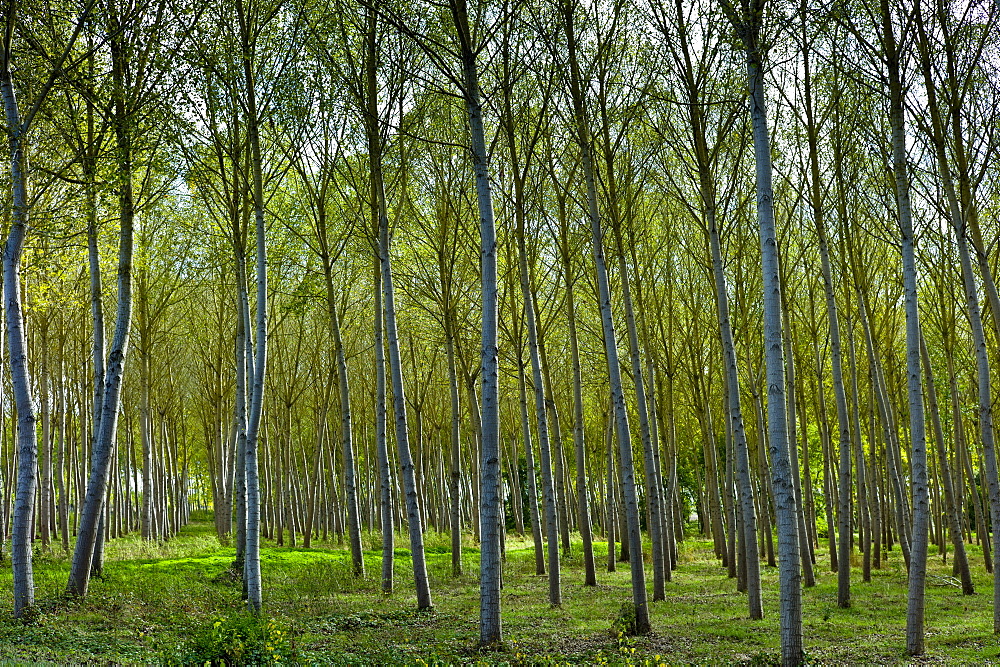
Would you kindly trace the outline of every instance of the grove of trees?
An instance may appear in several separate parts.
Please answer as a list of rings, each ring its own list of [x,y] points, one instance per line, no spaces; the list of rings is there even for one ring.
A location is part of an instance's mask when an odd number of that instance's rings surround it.
[[[4,0],[0,74],[9,162],[3,173],[3,370],[0,395],[0,541],[10,548],[15,617],[34,615],[33,552],[73,553],[67,593],[82,597],[102,568],[105,542],[137,530],[147,540],[169,540],[196,510],[212,509],[219,540],[232,540],[249,610],[265,609],[260,540],[309,547],[315,539],[349,548],[354,575],[365,578],[364,535],[380,535],[383,592],[413,585],[420,610],[434,606],[423,546],[427,531],[451,533],[452,573],[462,574],[463,535],[480,546],[481,646],[503,645],[501,595],[507,534],[531,535],[537,573],[548,576],[548,604],[560,606],[563,581],[597,585],[602,569],[631,568],[631,632],[650,632],[649,605],[668,600],[680,544],[692,528],[711,538],[722,576],[736,579],[751,618],[762,618],[761,567],[779,567],[782,663],[804,661],[802,589],[816,584],[819,552],[837,575],[839,607],[869,604],[851,591],[899,551],[908,571],[907,653],[924,652],[924,593],[930,554],[950,554],[963,595],[973,595],[972,570],[1000,573],[1000,499],[993,415],[1000,344],[997,243],[1000,226],[1000,4],[989,0],[637,0],[412,0],[238,0],[234,3],[175,0]],[[394,580],[394,540],[405,529],[415,581]],[[1000,586],[993,585],[994,632],[1000,632]],[[581,548],[581,571],[564,567],[564,556]],[[594,541],[608,542],[607,563],[595,562]],[[969,562],[968,544],[981,545],[984,562]]]

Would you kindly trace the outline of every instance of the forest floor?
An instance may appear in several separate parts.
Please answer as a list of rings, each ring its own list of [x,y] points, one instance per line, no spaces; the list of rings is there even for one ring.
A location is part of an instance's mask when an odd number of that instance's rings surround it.
[[[70,566],[60,547],[35,559],[39,617],[29,626],[11,620],[11,574],[9,560],[0,565],[0,662],[178,663],[211,660],[213,650],[260,660],[272,656],[308,664],[551,664],[574,663],[647,664],[772,664],[779,656],[777,569],[763,566],[765,620],[749,621],[745,598],[711,554],[711,543],[690,538],[681,545],[679,566],[667,586],[667,600],[651,604],[652,634],[632,639],[617,633],[619,612],[630,597],[629,566],[621,562],[616,573],[606,573],[606,542],[596,543],[599,586],[584,588],[579,542],[562,564],[563,606],[553,609],[547,603],[547,578],[535,575],[531,541],[509,539],[502,604],[506,647],[502,652],[478,653],[478,551],[470,546],[464,550],[465,575],[452,577],[448,536],[428,533],[427,548],[434,612],[416,612],[408,550],[398,548],[395,560],[396,592],[386,597],[379,592],[381,551],[365,551],[367,579],[353,578],[348,551],[329,544],[310,549],[279,547],[267,541],[262,552],[266,622],[259,623],[242,613],[241,585],[230,573],[235,551],[218,543],[210,523],[195,522],[162,546],[129,537],[110,542],[104,580],[94,580],[86,600],[66,600],[62,595]],[[979,663],[1000,661],[1000,645],[992,630],[992,583],[983,570],[981,551],[971,547],[977,595],[963,597],[951,578],[951,565],[935,555],[930,564],[926,600],[926,656],[917,661],[905,659],[906,575],[898,548],[869,583],[862,583],[860,568],[852,571],[852,607],[843,610],[836,606],[836,578],[822,554],[817,565],[818,586],[804,591],[803,634],[810,663]],[[378,537],[369,535],[365,546],[376,546]]]

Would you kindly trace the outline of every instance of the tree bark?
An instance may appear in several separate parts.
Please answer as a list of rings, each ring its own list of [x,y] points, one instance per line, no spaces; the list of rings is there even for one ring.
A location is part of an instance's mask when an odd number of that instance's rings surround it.
[[[574,31],[572,6],[567,3],[565,10],[565,28],[567,36],[571,74],[570,84],[576,122],[577,137],[581,150],[587,192],[588,214],[590,222],[606,361],[608,366],[610,391],[618,440],[623,493],[629,544],[631,577],[635,623],[633,630],[638,634],[647,634],[650,629],[635,478],[630,432],[621,379],[615,327],[612,313],[610,288],[603,246],[603,232],[597,200],[595,168],[593,163],[590,133],[576,52],[576,39]]]
[[[392,388],[395,436],[404,486],[407,521],[418,610],[430,610],[432,605],[423,538],[423,521],[417,483],[416,470],[411,452],[400,350],[398,337],[390,249],[390,233],[383,185],[381,136],[379,131],[377,101],[375,97],[375,67],[377,51],[375,42],[374,17],[372,12],[368,40],[369,57],[368,86],[368,140],[372,185],[373,205],[378,207],[378,249],[386,335],[388,345],[390,373]]]
[[[262,160],[259,133],[259,120],[253,62],[257,44],[251,41],[252,29],[242,0],[237,0],[237,11],[240,29],[243,71],[246,95],[248,140],[250,149],[250,164],[252,180],[250,191],[253,206],[254,220],[256,297],[252,340],[248,305],[244,307],[245,328],[247,333],[245,354],[248,379],[247,418],[245,437],[246,515],[246,541],[244,577],[249,611],[259,615],[262,605],[262,589],[259,546],[260,534],[260,499],[258,446],[267,360],[267,297],[267,266],[263,187]]]
[[[532,376],[532,386],[535,403],[535,421],[539,444],[546,531],[549,591],[549,603],[554,606],[561,605],[560,561],[559,554],[559,527],[551,446],[548,427],[546,401],[539,349],[537,323],[527,259],[524,187],[524,171],[520,162],[514,130],[514,119],[508,91],[503,100],[504,112],[503,126],[507,141],[514,188],[514,207],[518,273],[522,301],[521,305],[527,332],[528,348]]]
[[[959,574],[964,595],[971,595],[975,593],[963,538],[960,517],[956,504],[956,498],[939,411],[930,357],[922,334],[920,340],[920,349],[924,375],[937,448],[940,476],[943,482],[945,501],[945,512],[954,551],[953,560]]]
[[[135,209],[132,181],[132,128],[125,87],[130,76],[130,59],[122,42],[122,27],[117,9],[112,6],[109,10],[109,27],[113,86],[114,128],[118,147],[116,168],[118,177],[120,222],[118,277],[118,301],[114,333],[105,368],[102,408],[99,426],[91,454],[91,467],[67,589],[67,593],[82,597],[87,593],[93,558],[105,502],[120,405],[120,396],[130,335],[132,307],[132,271],[133,229]]]
[[[14,602],[14,618],[21,618],[32,613],[35,601],[31,546],[32,537],[31,526],[34,513],[37,483],[36,470],[37,463],[36,418],[28,365],[24,314],[20,291],[20,264],[29,222],[29,209],[27,189],[27,160],[24,149],[24,138],[27,129],[22,121],[11,77],[10,60],[10,44],[8,40],[3,46],[3,59],[0,65],[0,88],[5,110],[11,170],[12,204],[11,226],[3,249],[3,286],[12,389],[17,417],[16,443],[17,451],[17,477],[11,537]]]
[[[462,66],[463,95],[469,115],[472,151],[480,225],[482,286],[481,389],[482,394],[481,427],[480,518],[481,524],[480,587],[480,646],[497,646],[503,640],[500,613],[501,549],[500,520],[502,500],[499,442],[499,388],[497,334],[498,305],[496,239],[487,150],[482,114],[476,56],[465,0],[450,0],[450,7],[459,40]]]
[[[776,232],[774,220],[770,141],[768,132],[763,81],[763,50],[760,40],[765,0],[749,0],[741,17],[728,0],[724,0],[723,6],[741,39],[745,50],[757,177],[757,208],[760,231],[764,293],[764,336],[767,386],[768,390],[768,435],[771,457],[771,472],[781,556],[779,566],[781,644],[782,664],[797,665],[804,661],[802,642],[800,553],[798,539],[797,510],[790,468],[782,339],[781,290]]]

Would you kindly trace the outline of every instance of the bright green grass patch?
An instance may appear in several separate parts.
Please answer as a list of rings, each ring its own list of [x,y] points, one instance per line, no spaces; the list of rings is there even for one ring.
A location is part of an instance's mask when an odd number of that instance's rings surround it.
[[[308,549],[266,543],[261,553],[266,613],[264,625],[257,627],[242,615],[241,583],[233,574],[234,548],[219,544],[209,523],[195,523],[170,542],[156,545],[131,536],[110,542],[104,580],[95,580],[86,599],[69,601],[62,596],[69,570],[65,553],[38,555],[35,572],[41,616],[37,625],[25,626],[7,619],[0,621],[0,661],[154,663],[200,660],[213,651],[233,650],[261,656],[276,654],[311,664],[642,664],[646,663],[769,664],[779,657],[777,570],[763,567],[765,620],[749,621],[745,597],[712,556],[710,543],[694,539],[680,545],[680,565],[666,585],[667,600],[650,604],[653,634],[633,639],[618,634],[622,605],[631,599],[628,563],[618,563],[616,573],[606,573],[606,542],[595,543],[599,585],[595,588],[583,587],[579,542],[563,563],[563,606],[552,609],[547,602],[547,577],[536,576],[531,541],[514,536],[508,541],[502,598],[506,646],[504,652],[481,654],[475,648],[478,637],[478,551],[466,538],[462,576],[453,576],[448,535],[429,532],[427,559],[435,610],[416,612],[407,540],[399,534],[394,558],[396,591],[387,597],[380,592],[381,551],[365,551],[366,578],[355,578],[348,551],[328,543]],[[823,553],[818,552],[817,587],[803,591],[804,639],[810,661],[832,663],[904,663],[906,575],[897,549],[866,584],[858,568],[852,571],[852,607],[836,607],[836,580]],[[983,572],[981,551],[969,548],[978,595],[965,597],[952,585],[950,561],[930,560],[926,605],[927,661],[980,663],[998,659],[998,642],[992,631],[992,580]],[[0,568],[0,620],[11,615],[9,562]],[[278,649],[264,630],[269,619],[286,632]],[[377,536],[365,535],[366,546],[377,545]],[[647,563],[647,583],[652,587],[652,575]]]

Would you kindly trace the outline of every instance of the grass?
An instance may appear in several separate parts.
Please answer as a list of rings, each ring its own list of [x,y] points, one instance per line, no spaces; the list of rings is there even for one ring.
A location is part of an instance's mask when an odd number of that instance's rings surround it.
[[[386,597],[380,593],[380,550],[365,551],[367,579],[353,578],[348,551],[326,544],[309,549],[265,545],[262,554],[266,614],[289,632],[291,646],[301,662],[318,664],[585,663],[639,664],[714,663],[770,664],[779,657],[777,570],[763,567],[765,620],[750,621],[745,599],[712,556],[710,543],[691,539],[681,545],[680,564],[667,588],[667,600],[651,605],[652,634],[635,638],[620,637],[612,628],[631,592],[627,564],[619,563],[617,573],[605,572],[606,543],[596,543],[599,586],[583,587],[579,543],[563,563],[563,606],[552,609],[547,603],[547,578],[535,575],[531,542],[514,538],[508,540],[503,599],[505,651],[480,655],[475,647],[478,636],[478,552],[470,543],[464,552],[465,575],[452,577],[448,535],[427,535],[429,573],[435,611],[416,612],[408,550],[395,551],[396,592]],[[172,540],[159,546],[130,537],[110,542],[104,580],[95,580],[85,600],[66,600],[62,595],[70,565],[62,551],[35,556],[39,621],[26,626],[11,620],[11,574],[8,561],[0,569],[0,661],[43,662],[160,663],[183,658],[185,648],[219,620],[234,617],[243,609],[240,583],[229,574],[235,551],[218,543],[210,523],[193,523]],[[822,553],[817,564],[818,586],[804,591],[803,631],[808,659],[824,663],[905,663],[906,573],[897,549],[869,583],[861,582],[859,563],[854,562],[851,608],[841,609],[836,606],[836,579]],[[918,662],[979,663],[1000,660],[1000,646],[992,630],[992,581],[983,571],[980,551],[970,547],[977,594],[967,598],[949,582],[952,566],[938,557],[931,559],[926,598],[926,654]],[[366,546],[374,546],[377,536],[367,536]]]

